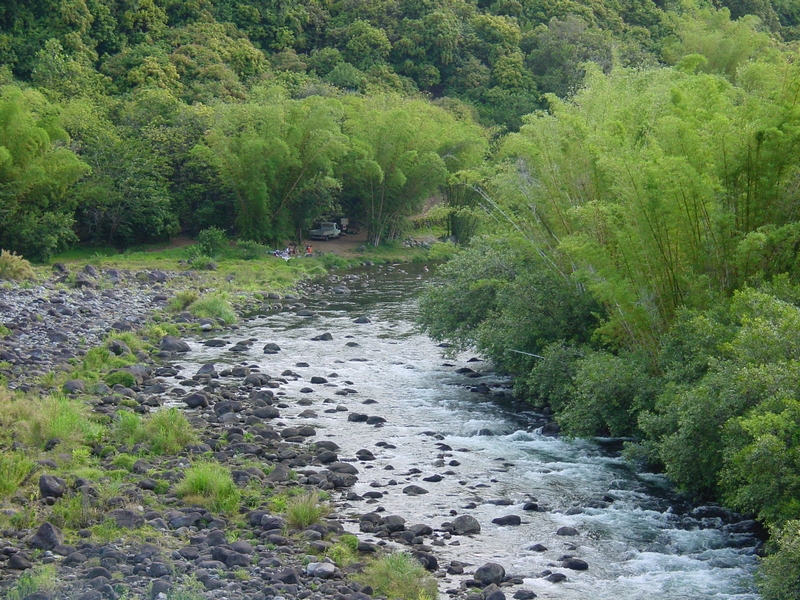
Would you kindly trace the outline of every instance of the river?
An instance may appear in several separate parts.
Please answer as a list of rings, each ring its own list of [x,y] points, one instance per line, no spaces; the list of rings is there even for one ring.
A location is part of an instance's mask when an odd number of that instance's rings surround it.
[[[508,598],[519,588],[535,591],[539,598],[612,600],[637,599],[757,599],[753,581],[756,540],[735,523],[726,525],[723,513],[712,508],[688,509],[661,475],[637,473],[622,459],[611,441],[572,441],[541,435],[536,414],[516,411],[495,400],[509,382],[492,374],[489,366],[466,355],[445,359],[442,349],[414,327],[414,294],[425,275],[421,265],[372,266],[309,290],[303,300],[284,302],[283,310],[254,315],[223,338],[233,343],[248,338],[256,341],[247,355],[202,345],[203,337],[190,341],[193,351],[180,363],[182,376],[191,377],[204,362],[256,365],[274,377],[288,371],[298,374],[281,387],[281,422],[286,425],[309,424],[317,427],[317,439],[330,439],[340,446],[339,456],[353,459],[359,449],[370,449],[376,460],[354,462],[360,472],[354,491],[360,496],[369,490],[384,493],[380,499],[337,500],[342,513],[355,515],[382,507],[412,523],[427,523],[435,528],[456,514],[471,514],[482,526],[480,535],[448,538],[435,550],[441,565],[461,560],[469,573],[486,562],[496,562],[525,583],[506,590]],[[347,415],[357,412],[387,419],[381,427],[348,421]],[[587,561],[589,570],[575,571],[558,567],[564,554]],[[442,594],[457,587],[466,576],[448,576],[439,582]],[[491,520],[510,514],[522,517],[519,526],[496,526]],[[565,574],[568,580],[553,584],[540,575],[547,570]],[[412,483],[430,492],[412,497],[401,491]],[[262,354],[262,347],[272,341],[282,349],[275,355]],[[315,317],[300,317],[294,313],[303,306],[317,312]],[[578,536],[556,535],[559,527],[575,527]],[[333,285],[345,285],[350,293],[329,294]],[[326,331],[333,336],[328,342],[310,339]],[[541,511],[523,511],[524,504],[536,502]],[[309,384],[312,376],[324,377],[328,384]],[[370,322],[356,325],[354,318],[364,315]],[[474,391],[480,383],[493,393]],[[477,373],[458,373],[467,366]],[[423,480],[438,475],[439,482]]]

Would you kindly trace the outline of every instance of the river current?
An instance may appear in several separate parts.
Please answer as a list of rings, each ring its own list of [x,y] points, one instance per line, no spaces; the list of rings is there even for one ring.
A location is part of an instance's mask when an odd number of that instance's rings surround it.
[[[492,374],[490,366],[465,355],[450,357],[414,325],[414,292],[420,290],[422,265],[399,265],[392,267],[368,267],[334,285],[346,285],[349,294],[310,293],[300,302],[317,314],[312,318],[295,315],[300,306],[257,314],[242,323],[240,329],[221,336],[232,344],[222,348],[203,346],[204,337],[189,341],[193,351],[180,361],[181,375],[191,377],[204,363],[254,365],[274,377],[288,370],[300,376],[281,386],[281,423],[287,426],[311,424],[317,428],[317,439],[330,439],[340,446],[339,457],[352,460],[359,449],[370,449],[376,460],[354,462],[360,472],[354,491],[360,496],[369,491],[383,492],[382,499],[337,500],[342,513],[355,515],[380,508],[406,518],[407,524],[424,523],[436,528],[456,514],[471,514],[482,524],[480,535],[448,538],[435,552],[441,565],[460,560],[469,574],[486,562],[495,562],[525,582],[506,591],[508,598],[519,587],[534,591],[539,598],[612,600],[665,599],[758,599],[753,582],[758,540],[713,508],[688,509],[661,475],[637,473],[608,441],[572,441],[542,435],[535,427],[533,415],[509,409],[485,391],[502,391],[509,382]],[[354,412],[383,417],[387,421],[379,427],[346,420]],[[587,561],[589,570],[575,571],[558,566],[565,554]],[[467,576],[449,576],[439,583],[443,598]],[[508,515],[521,516],[521,526],[498,526],[491,520]],[[246,338],[255,341],[248,354],[232,353],[231,345]],[[540,575],[547,570],[565,574],[568,580],[553,584]],[[401,491],[413,483],[429,493],[412,497]],[[264,344],[276,342],[282,350],[273,356],[261,353]],[[566,537],[555,533],[564,526],[575,527],[579,535]],[[326,331],[333,336],[328,342],[311,340]],[[522,506],[534,502],[543,510],[525,512]],[[309,384],[312,376],[324,377],[328,384]],[[370,323],[354,324],[357,316],[367,316]],[[456,372],[464,367],[472,368],[477,374]],[[438,474],[440,481],[423,481]]]

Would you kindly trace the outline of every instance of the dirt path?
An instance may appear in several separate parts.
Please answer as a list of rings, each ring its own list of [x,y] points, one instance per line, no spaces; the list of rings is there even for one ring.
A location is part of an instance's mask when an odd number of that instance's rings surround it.
[[[357,234],[342,234],[339,238],[327,241],[317,241],[305,240],[303,244],[309,243],[315,251],[330,252],[341,256],[348,257],[358,256],[356,248],[366,244],[367,238],[366,231],[362,231]]]

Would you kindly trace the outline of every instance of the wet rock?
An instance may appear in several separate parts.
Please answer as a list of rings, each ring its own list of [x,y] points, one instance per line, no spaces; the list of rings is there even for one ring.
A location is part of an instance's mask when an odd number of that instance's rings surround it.
[[[182,400],[190,409],[203,408],[209,406],[208,398],[206,394],[202,392],[194,392],[182,398]]]
[[[539,543],[535,543],[525,548],[528,550],[536,552],[544,552],[548,550],[549,549],[545,546]]]
[[[556,535],[563,536],[578,536],[579,532],[575,528],[567,526],[563,526],[556,531]]]
[[[38,529],[28,543],[32,548],[44,550],[52,550],[63,543],[64,537],[62,531],[57,527],[48,522],[44,522]]]
[[[329,341],[333,340],[333,335],[328,332],[315,336],[310,339],[313,341]]]
[[[165,336],[162,340],[159,347],[160,351],[182,353],[189,352],[191,349],[188,343],[174,336]]]
[[[372,452],[366,449],[361,449],[356,452],[356,456],[359,460],[366,461],[371,461],[377,459]]]
[[[439,567],[438,559],[434,555],[427,552],[416,551],[412,553],[412,554],[417,561],[427,570],[433,572],[437,571]]]
[[[475,518],[470,515],[462,515],[457,517],[456,517],[452,523],[452,533],[455,535],[467,535],[480,533],[481,529],[479,522]]]
[[[484,594],[484,600],[506,600],[506,596],[501,590],[497,589],[492,591],[487,594]]]
[[[427,490],[417,485],[410,485],[402,489],[404,494],[408,495],[413,496],[421,495],[429,493]]]
[[[567,576],[561,573],[551,573],[544,577],[548,581],[552,583],[559,583],[567,580]]]
[[[521,589],[515,592],[513,596],[514,600],[531,600],[537,597],[534,591]]]
[[[508,516],[499,517],[492,520],[492,523],[502,526],[517,526],[521,524],[521,518],[516,515],[506,515]]]
[[[369,415],[358,413],[352,412],[349,413],[347,418],[348,422],[365,422],[369,419]]]
[[[561,568],[568,568],[573,570],[582,571],[587,570],[589,566],[587,562],[583,560],[576,558],[570,557],[564,559],[561,563]]]
[[[478,568],[475,573],[474,578],[477,581],[484,587],[493,584],[499,585],[505,577],[505,570],[503,566],[497,563],[489,562]]]
[[[367,324],[371,323],[371,320],[365,316],[360,316],[352,321],[354,322],[352,323],[361,324]]]

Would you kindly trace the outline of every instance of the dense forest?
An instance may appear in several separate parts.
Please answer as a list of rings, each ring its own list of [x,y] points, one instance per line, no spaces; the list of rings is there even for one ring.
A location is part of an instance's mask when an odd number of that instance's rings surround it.
[[[446,230],[460,248],[421,301],[422,324],[434,338],[477,349],[514,377],[518,394],[549,410],[567,435],[627,437],[629,457],[646,468],[663,470],[683,489],[698,499],[715,500],[760,519],[773,533],[762,586],[765,599],[800,598],[800,104],[800,4],[793,0],[282,0],[6,0],[0,7],[0,247],[39,261],[78,243],[122,248],[217,227],[240,239],[270,244],[301,239],[315,220],[345,215],[364,227],[373,245],[405,235],[414,216],[436,199],[426,218]]]

